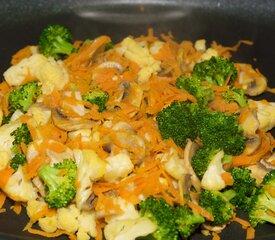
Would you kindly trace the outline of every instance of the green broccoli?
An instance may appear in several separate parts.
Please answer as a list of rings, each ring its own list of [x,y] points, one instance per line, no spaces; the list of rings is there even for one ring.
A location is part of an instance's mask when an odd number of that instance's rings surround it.
[[[18,109],[24,113],[26,113],[30,106],[35,102],[37,98],[41,93],[40,87],[37,81],[33,82],[30,82],[23,85],[18,88],[11,91],[9,95],[8,100],[10,114],[11,114],[16,110]]]
[[[164,139],[169,139],[169,138],[173,139],[176,144],[180,146],[185,146],[187,138],[189,138],[193,140],[197,137],[196,132],[197,132],[196,127],[194,123],[194,115],[197,108],[195,104],[183,102],[177,102],[175,101],[167,107],[161,110],[157,115],[156,119],[158,124],[159,130],[161,134]]]
[[[229,190],[224,192],[223,193],[215,190],[204,190],[200,193],[199,198],[199,205],[206,209],[208,211],[213,215],[214,219],[214,221],[210,223],[211,225],[216,226],[220,226],[228,223],[232,218],[235,210],[234,206],[230,202],[231,199],[235,196],[235,192],[233,190]]]
[[[38,174],[44,182],[46,186],[47,193],[44,199],[48,204],[49,208],[60,208],[65,207],[72,201],[76,194],[76,189],[75,184],[77,173],[77,167],[75,162],[71,159],[64,159],[62,162],[54,164],[53,167],[47,164],[41,167]]]
[[[241,209],[245,211],[248,211],[251,203],[251,196],[253,195],[257,188],[256,183],[256,179],[252,178],[251,175],[251,170],[244,168],[239,167],[235,167],[229,170],[234,180],[234,184],[230,188],[236,192],[236,196],[235,197],[231,199],[231,203],[239,209]]]
[[[149,197],[140,203],[140,211],[141,215],[146,217],[150,219],[152,221],[158,226],[156,231],[152,234],[156,240],[178,240],[178,232],[176,227],[174,211],[173,206],[169,205],[163,198],[158,199],[154,197]]]
[[[24,165],[26,162],[26,158],[24,154],[16,153],[13,157],[10,162],[10,167],[14,169],[14,171],[18,171],[17,170],[20,165]]]
[[[106,105],[105,105],[108,100],[109,96],[107,92],[100,90],[93,90],[95,91],[88,92],[84,94],[83,93],[82,99],[98,106],[98,111],[101,112],[105,110],[106,109]]]
[[[205,222],[204,218],[200,215],[196,213],[193,213],[191,209],[186,205],[181,205],[176,207],[175,208],[175,219],[176,225],[181,237],[184,239],[186,239],[191,236],[200,225],[201,224]]]
[[[232,114],[229,114],[217,111],[208,111],[206,108],[197,112],[196,121],[197,134],[203,144],[204,145],[214,149],[221,149],[228,155],[240,155],[243,151],[245,147],[245,142],[246,138],[243,135],[243,131],[239,123],[236,119],[236,115]]]
[[[211,161],[215,155],[219,150],[213,149],[206,146],[206,147],[199,148],[194,155],[191,160],[191,164],[197,176],[201,178],[203,176],[207,169]]]
[[[114,43],[112,41],[110,42],[105,45],[105,49],[103,50],[107,51],[114,48]]]
[[[247,99],[245,95],[244,90],[241,89],[233,86],[230,86],[228,90],[229,91],[224,92],[222,95],[225,100],[229,102],[235,102],[241,107],[245,107],[247,104]]]
[[[180,89],[184,89],[187,91],[197,99],[198,103],[199,104],[204,106],[208,104],[208,102],[214,98],[214,92],[212,89],[210,84],[203,84],[206,82],[201,82],[200,79],[195,76],[190,76],[192,77],[187,78],[183,76],[179,76],[176,82],[176,87]]]
[[[275,224],[275,219],[274,215],[275,211],[275,198],[274,194],[275,182],[275,170],[273,170],[268,173],[267,173],[262,182],[260,186],[253,195],[252,198],[250,207],[248,212],[249,214],[249,220],[252,226],[252,227],[256,227],[258,224],[262,224],[267,222]]]
[[[29,144],[32,140],[32,138],[29,130],[26,123],[23,123],[22,125],[12,132],[11,133],[10,135],[15,137],[14,138],[13,145],[20,145],[22,143]]]
[[[12,158],[10,162],[10,165],[16,172],[19,166],[20,165],[24,165],[26,162],[26,156],[20,151],[21,145],[21,143],[28,144],[32,141],[32,139],[31,135],[27,126],[27,124],[23,123],[22,125],[12,132],[11,133],[10,135],[15,137],[14,138],[13,145],[11,149],[14,154],[15,154]]]
[[[245,147],[245,142],[246,138],[242,135],[243,131],[239,123],[236,119],[236,115],[223,113],[218,111],[211,111],[205,108],[200,107],[197,105],[192,103],[180,102],[175,101],[167,107],[163,109],[158,113],[156,118],[161,135],[165,139],[173,139],[176,144],[183,147],[186,143],[187,138],[193,139],[199,138],[203,144],[203,145],[213,149],[217,149],[224,150],[225,154],[230,155],[237,155],[241,154]]]
[[[71,54],[75,49],[74,48],[72,44],[72,33],[65,27],[61,25],[50,25],[43,29],[41,34],[40,34],[38,43],[39,51],[44,55],[48,57],[52,57],[57,60],[62,58],[63,56]]]
[[[211,57],[211,59],[200,62],[196,64],[195,65],[192,72],[192,76],[196,75],[200,80],[201,81],[206,81],[213,85],[223,86],[224,85],[228,82],[232,82],[236,79],[237,75],[237,70],[234,65],[232,61],[229,60],[222,57]]]

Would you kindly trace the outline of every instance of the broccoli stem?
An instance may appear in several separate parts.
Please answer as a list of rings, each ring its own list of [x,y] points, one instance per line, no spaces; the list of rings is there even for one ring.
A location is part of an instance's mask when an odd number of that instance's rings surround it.
[[[59,36],[55,39],[58,40],[53,43],[53,44],[55,48],[54,52],[56,53],[60,53],[69,55],[73,50],[74,48],[72,44],[66,41]]]

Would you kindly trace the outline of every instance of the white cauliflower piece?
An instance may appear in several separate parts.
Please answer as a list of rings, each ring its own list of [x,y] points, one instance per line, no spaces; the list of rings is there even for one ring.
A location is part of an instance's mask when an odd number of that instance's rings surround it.
[[[35,189],[33,186],[31,181],[26,179],[23,172],[22,167],[20,165],[16,172],[11,175],[7,183],[2,189],[7,195],[8,196],[15,201],[27,202],[29,200],[37,198],[37,194]]]
[[[77,234],[77,240],[90,240],[91,237],[94,238],[97,236],[96,221],[95,213],[91,211],[82,211],[79,217],[78,216],[79,224],[79,228]]]
[[[186,171],[184,167],[184,160],[179,158],[177,151],[173,148],[170,148],[169,152],[165,153],[160,156],[159,156],[166,172],[173,177],[178,180],[181,179],[184,174],[186,174]]]
[[[145,236],[149,234],[154,232],[157,228],[157,227],[152,221],[147,218],[143,217],[138,217],[140,218],[132,219],[120,220],[108,223],[105,227],[104,232],[104,236],[105,236],[107,240],[134,240],[138,237]]]
[[[48,94],[52,93],[53,90],[62,90],[64,86],[68,83],[69,79],[69,76],[62,61],[56,61],[52,58],[48,58],[46,62],[38,67],[37,68],[35,72],[35,75],[42,84],[42,88],[41,89],[43,93],[47,95]]]
[[[32,116],[37,126],[38,125],[43,125],[47,124],[51,116],[51,110],[47,108],[41,104],[40,103],[36,103],[32,105],[31,106],[28,110],[28,114]]]
[[[39,211],[44,210],[42,209],[48,205],[43,201],[41,201],[34,199],[30,199],[27,203],[27,208],[26,206],[27,216],[28,214],[29,218],[33,218]]]
[[[201,61],[208,60],[210,60],[211,57],[216,57],[218,56],[218,52],[214,49],[213,48],[209,48],[204,52],[206,53],[203,53],[201,57]]]
[[[122,220],[131,219],[135,219],[139,217],[140,216],[138,211],[136,209],[134,205],[128,201],[120,197],[114,197],[113,200],[114,204],[118,204],[123,212],[122,214],[116,215],[111,215],[107,217],[105,217],[105,220],[108,222]]]
[[[202,178],[201,183],[202,187],[207,190],[218,190],[218,191],[224,188],[226,185],[221,175],[226,171],[223,168],[222,161],[221,161],[224,155],[224,153],[223,151],[219,151],[213,158],[209,164],[208,168],[207,169]]]
[[[121,179],[125,177],[130,173],[133,171],[134,166],[128,154],[126,153],[119,153],[119,154],[112,156],[107,157],[105,160],[107,161],[106,172],[104,175],[104,179],[109,182],[113,182]]]
[[[13,66],[12,66],[4,72],[4,77],[7,82],[10,86],[20,86],[28,75],[30,75],[36,77],[36,73],[37,69],[38,68],[47,62],[47,58],[41,54],[35,54],[30,57],[24,59],[17,64]]]
[[[77,164],[78,173],[77,178],[78,181],[80,185],[77,189],[76,198],[75,196],[76,201],[76,204],[79,209],[83,209],[87,200],[91,196],[92,192],[92,182],[97,180],[101,178],[105,173],[106,169],[106,162],[99,158],[95,151],[86,149],[87,150],[83,150],[75,149],[74,152],[74,157]]]
[[[46,232],[51,233],[55,232],[57,229],[58,224],[57,215],[52,215],[54,216],[49,216],[43,217],[39,219],[38,220],[38,224],[42,230]]]
[[[137,42],[133,39],[129,37],[126,37],[121,43],[122,48],[124,49],[123,53],[126,58],[138,64],[141,69],[138,73],[138,81],[139,83],[143,83],[147,82],[152,74],[161,70],[161,66],[160,68],[161,62],[159,61],[154,59],[149,50],[147,46],[144,45],[142,46]]]
[[[78,229],[79,227],[79,223],[78,218],[80,214],[80,212],[76,207],[74,204],[71,205],[65,208],[61,208],[57,209],[57,214],[58,228],[66,231],[71,233],[75,233]]]
[[[205,51],[206,49],[206,40],[204,39],[200,39],[196,41],[195,40],[194,48],[198,51]]]
[[[16,110],[15,111],[12,115],[10,119],[10,122],[13,122],[17,120],[23,115],[25,114],[18,109]]]
[[[9,162],[11,158],[11,153],[3,150],[4,151],[0,151],[0,160],[1,158],[0,165],[0,171],[4,169]]]
[[[264,132],[271,130],[275,125],[275,102],[259,101],[253,101],[255,102],[257,106],[257,111],[256,109],[257,114],[257,118],[259,122],[259,129],[262,131],[266,131]]]
[[[10,134],[19,127],[20,127],[22,123],[21,122],[17,120],[17,121],[10,122],[7,124],[2,125],[0,128],[0,150],[3,150],[11,154],[12,154],[11,151],[12,145],[13,147],[14,136],[11,136]]]
[[[69,139],[71,140],[75,139],[79,134],[81,137],[81,141],[86,142],[91,141],[93,140],[92,131],[93,130],[86,128],[88,129],[81,129],[74,131],[69,132],[68,135]]]

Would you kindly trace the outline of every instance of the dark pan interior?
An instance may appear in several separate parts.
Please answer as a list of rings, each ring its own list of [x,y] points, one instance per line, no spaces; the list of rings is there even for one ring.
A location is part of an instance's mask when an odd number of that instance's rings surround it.
[[[1,74],[9,67],[11,55],[24,46],[36,43],[42,28],[51,23],[60,23],[71,29],[76,39],[94,38],[100,35],[109,35],[115,43],[128,35],[138,36],[147,32],[147,28],[152,27],[157,35],[171,31],[177,41],[184,40],[193,40],[204,38],[209,44],[214,40],[223,45],[232,46],[242,39],[250,40],[254,42],[253,46],[242,45],[237,53],[233,53],[233,60],[250,63],[257,67],[268,78],[270,87],[275,87],[275,1],[271,0],[194,0],[190,1],[184,0],[119,0],[115,1],[69,0],[50,1],[38,0],[17,1],[13,0],[0,0],[0,56],[1,60],[0,69]],[[13,240],[18,239],[33,240],[42,238],[21,231],[28,220],[24,214],[17,216],[8,209],[11,203],[7,203],[7,213],[0,214],[0,240],[7,239]],[[245,232],[240,225],[233,223],[221,233],[222,240],[230,240],[234,238],[240,240],[245,239]],[[256,228],[256,240],[275,240],[275,226],[266,224]],[[191,240],[210,239],[198,233],[193,236]],[[274,97],[269,94],[265,94],[259,98],[265,98],[275,101]],[[61,240],[66,238],[56,238]]]

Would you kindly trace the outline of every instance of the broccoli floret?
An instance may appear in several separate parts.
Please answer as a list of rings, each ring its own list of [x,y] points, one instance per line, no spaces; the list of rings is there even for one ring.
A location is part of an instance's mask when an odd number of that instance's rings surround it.
[[[207,109],[191,103],[179,102],[175,101],[167,107],[163,109],[158,113],[156,118],[161,135],[165,139],[173,139],[176,144],[180,146],[184,146],[188,137],[193,140],[198,137],[204,145],[210,148],[224,150],[225,154],[232,155],[237,155],[241,154],[245,147],[245,142],[246,138],[242,135],[243,131],[239,123],[236,119],[236,115],[223,113],[218,111],[210,111]]]
[[[105,105],[109,98],[109,96],[107,92],[100,90],[93,90],[95,91],[88,92],[84,94],[83,93],[82,99],[98,106],[98,111],[101,112],[105,110],[106,109],[106,105]]]
[[[235,208],[234,207],[230,202],[231,199],[235,196],[235,192],[233,190],[229,190],[223,193],[218,191],[212,190],[204,190],[200,193],[199,198],[199,205],[206,209],[208,211],[213,215],[214,219],[214,221],[210,223],[211,225],[216,226],[220,226],[226,224],[232,219],[234,212]]]
[[[217,111],[210,111],[203,109],[197,113],[196,121],[198,137],[200,138],[203,144],[211,148],[216,149],[222,149],[226,154],[231,155],[240,155],[243,151],[245,147],[245,142],[246,138],[243,135],[243,131],[239,123],[236,119],[236,115],[232,114],[229,114]]]
[[[62,58],[64,55],[68,55],[72,53],[75,50],[72,44],[72,33],[65,27],[61,25],[50,25],[48,26],[42,30],[42,32],[39,37],[38,48],[39,46],[39,51],[44,55],[48,57],[52,57],[57,60]]]
[[[180,146],[184,146],[186,144],[186,140],[189,138],[193,140],[196,138],[196,131],[194,123],[194,113],[198,107],[196,105],[189,103],[182,102],[178,102],[174,101],[172,104],[165,108],[157,114],[156,121],[157,119],[159,129],[161,134],[164,139],[169,139],[169,138],[173,139],[176,144]]]
[[[245,211],[248,211],[251,203],[251,196],[253,195],[257,188],[256,183],[256,179],[252,178],[251,175],[251,170],[246,168],[236,167],[229,170],[234,180],[234,182],[231,188],[233,190],[237,193],[235,197],[231,199],[231,203],[239,209],[241,209]]]
[[[259,224],[263,224],[267,222],[269,222],[275,224],[275,218],[273,213],[275,212],[275,198],[274,194],[275,182],[275,170],[273,170],[266,174],[266,175],[263,180],[261,185],[257,190],[255,194],[252,197],[251,203],[249,211],[249,220],[252,226],[253,227],[255,227]]]
[[[210,84],[204,84],[207,82],[201,82],[196,76],[192,76],[188,78],[184,77],[185,76],[181,76],[177,79],[176,83],[176,87],[180,89],[184,89],[187,91],[196,98],[199,104],[204,106],[208,104],[208,102],[214,98],[214,92],[212,89]]]
[[[157,230],[152,234],[156,240],[178,240],[178,232],[176,227],[174,211],[173,206],[169,205],[163,198],[158,199],[154,197],[149,197],[140,203],[140,211],[141,215],[147,217],[157,225]]]
[[[105,45],[105,49],[103,50],[107,51],[111,49],[113,49],[114,45],[114,43],[112,41],[110,42]]]
[[[204,218],[200,215],[196,213],[195,213],[186,205],[180,205],[175,208],[175,219],[176,225],[181,237],[185,239],[192,235],[199,226],[201,224],[205,222]]]
[[[225,100],[229,102],[234,102],[238,103],[240,107],[245,107],[247,104],[247,99],[245,95],[244,90],[241,89],[233,86],[230,86],[228,90],[229,91],[224,92],[222,95]]]
[[[13,145],[20,145],[22,143],[29,144],[32,140],[32,138],[29,130],[27,126],[27,124],[23,123],[22,125],[12,132],[11,133],[10,135],[15,137],[14,142],[13,140]]]
[[[47,192],[44,199],[48,204],[49,208],[60,208],[65,207],[72,201],[76,194],[76,190],[75,183],[77,172],[77,167],[75,162],[71,159],[65,159],[60,163],[56,163],[52,168],[49,164],[42,166],[39,170],[39,175],[45,183]]]
[[[15,154],[13,158],[12,158],[10,163],[10,167],[14,169],[14,171],[18,171],[17,170],[19,166],[20,165],[24,165],[26,162],[26,158],[24,154],[16,153],[18,154]]]
[[[207,147],[203,147],[197,150],[195,154],[192,158],[191,160],[191,164],[197,176],[201,178],[203,176],[207,169],[211,161],[215,155],[219,150],[213,149],[206,146]]]
[[[10,113],[12,113],[16,110],[18,109],[22,111],[24,113],[26,113],[30,106],[35,102],[37,98],[41,93],[40,87],[37,82],[30,82],[21,86],[17,89],[12,90],[10,93],[8,98],[9,108]]]
[[[236,79],[237,75],[237,70],[234,65],[232,61],[229,60],[222,57],[211,57],[211,59],[210,60],[206,60],[196,64],[193,69],[192,74],[192,75],[196,75],[201,81],[206,81],[213,85],[216,85],[221,86],[228,82],[232,82]]]

